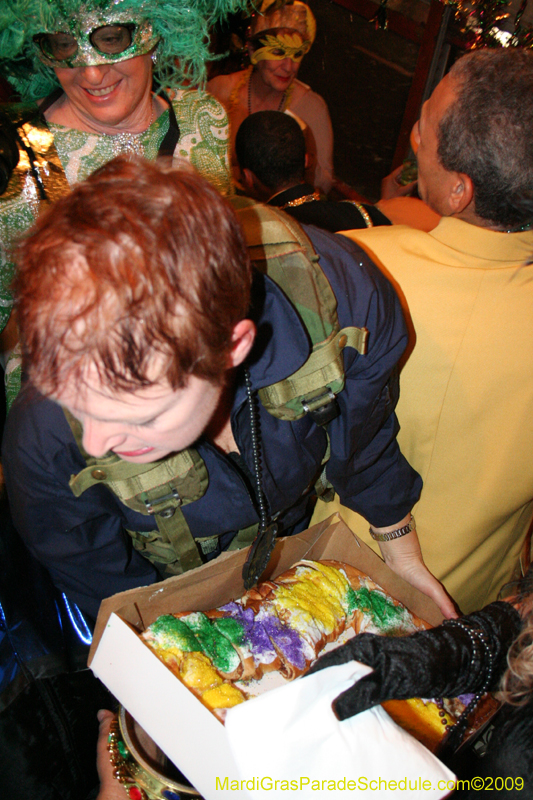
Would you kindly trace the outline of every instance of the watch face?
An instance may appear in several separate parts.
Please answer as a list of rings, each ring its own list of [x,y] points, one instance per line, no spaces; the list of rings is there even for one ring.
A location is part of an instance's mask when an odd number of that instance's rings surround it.
[[[245,589],[248,590],[256,584],[264,571],[268,563],[275,544],[278,531],[278,527],[276,523],[272,523],[266,528],[259,531],[251,546],[249,554],[243,567],[242,573]]]

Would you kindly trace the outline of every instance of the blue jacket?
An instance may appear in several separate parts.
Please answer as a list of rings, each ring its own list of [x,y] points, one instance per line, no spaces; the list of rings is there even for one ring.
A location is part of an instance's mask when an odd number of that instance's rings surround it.
[[[133,549],[125,529],[147,531],[157,528],[154,519],[128,509],[103,486],[95,485],[75,499],[68,485],[69,478],[86,466],[60,407],[27,385],[18,397],[8,417],[3,446],[3,464],[14,523],[31,552],[47,567],[57,587],[94,619],[103,597],[161,579],[154,566]],[[419,497],[422,481],[400,453],[396,438],[398,426],[387,382],[408,342],[400,303],[390,283],[362,250],[348,239],[311,227],[305,229],[320,256],[320,264],[337,297],[339,325],[368,328],[368,354],[362,355],[347,347],[344,352],[346,387],[338,396],[340,415],[327,426],[332,447],[326,474],[346,506],[356,510],[377,527],[393,524],[405,516]],[[326,432],[308,416],[290,423],[278,419],[259,407],[262,444],[262,483],[271,514],[276,515],[282,532],[292,532],[306,526],[309,519],[311,495],[327,445]],[[257,503],[253,500],[253,467],[250,428],[243,375],[238,375],[231,416],[232,430],[245,465],[244,469],[203,438],[195,446],[209,470],[209,485],[204,497],[182,508],[193,536],[221,534],[220,547],[226,549],[237,531],[258,521]],[[255,274],[251,315],[259,331],[247,364],[254,391],[290,376],[306,361],[310,348],[307,333],[298,315],[279,287],[264,275]]]

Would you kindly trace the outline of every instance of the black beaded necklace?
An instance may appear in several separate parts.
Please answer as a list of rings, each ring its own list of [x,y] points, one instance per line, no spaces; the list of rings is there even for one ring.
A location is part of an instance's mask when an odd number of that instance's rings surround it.
[[[278,528],[277,524],[271,521],[262,484],[261,441],[258,413],[256,405],[256,398],[252,390],[250,376],[248,371],[245,367],[244,372],[251,433],[253,465],[260,519],[258,532],[252,544],[242,571],[244,585],[247,590],[256,584],[266,567],[275,544]]]

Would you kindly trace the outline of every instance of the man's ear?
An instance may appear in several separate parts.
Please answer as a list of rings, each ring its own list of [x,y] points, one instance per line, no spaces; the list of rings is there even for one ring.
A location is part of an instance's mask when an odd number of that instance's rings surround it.
[[[254,343],[256,332],[256,327],[252,320],[244,319],[237,323],[234,328],[232,336],[232,348],[228,357],[228,368],[230,369],[239,366],[247,357]]]
[[[241,168],[241,176],[242,182],[244,186],[249,193],[253,193],[255,188],[255,175],[250,169],[246,168]]]
[[[454,178],[448,199],[451,215],[460,215],[473,203],[474,193],[473,183],[470,177],[463,173],[454,173]]]
[[[272,190],[264,185],[251,169],[245,168],[241,170],[242,181],[248,195],[253,198],[262,202],[266,202],[273,194]]]

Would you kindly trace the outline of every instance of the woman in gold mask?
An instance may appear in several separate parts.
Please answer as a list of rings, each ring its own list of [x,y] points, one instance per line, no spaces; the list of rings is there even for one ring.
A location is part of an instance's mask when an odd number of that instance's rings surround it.
[[[227,75],[219,75],[208,82],[208,90],[227,108],[231,129],[234,174],[237,179],[239,174],[234,149],[235,136],[242,121],[252,113],[264,110],[284,111],[297,117],[305,133],[309,160],[308,180],[318,189],[326,193],[333,187],[333,131],[327,106],[323,98],[296,77],[303,57],[310,49],[316,35],[316,24],[314,16],[307,5],[299,0],[290,0],[279,7],[279,1],[265,0],[261,12],[253,15],[247,42],[247,48],[251,63],[248,69]]]

